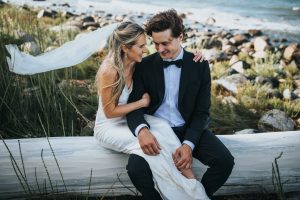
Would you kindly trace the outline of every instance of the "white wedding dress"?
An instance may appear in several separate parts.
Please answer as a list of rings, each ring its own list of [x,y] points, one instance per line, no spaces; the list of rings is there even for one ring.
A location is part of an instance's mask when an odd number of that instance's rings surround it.
[[[123,152],[127,154],[136,154],[145,158],[151,168],[155,185],[164,200],[208,200],[205,190],[202,184],[195,179],[188,179],[181,174],[177,169],[172,158],[172,154],[181,144],[179,140],[169,125],[165,120],[149,115],[145,115],[145,118],[151,127],[150,131],[154,134],[161,147],[160,155],[154,156],[149,156],[143,153],[142,149],[140,147],[137,137],[134,137],[127,125],[126,117],[111,118],[111,119],[106,118],[103,111],[101,99],[99,96],[99,105],[96,118],[94,133],[95,138],[105,147],[119,152]],[[129,89],[125,86],[119,99],[119,105],[126,104],[131,91],[132,91],[132,87]]]

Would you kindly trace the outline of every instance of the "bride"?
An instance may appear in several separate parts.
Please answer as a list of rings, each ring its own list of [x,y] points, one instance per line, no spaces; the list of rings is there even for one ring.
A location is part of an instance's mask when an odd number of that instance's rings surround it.
[[[99,97],[99,102],[94,131],[95,138],[105,147],[113,150],[130,154],[136,154],[145,158],[151,169],[156,188],[163,199],[173,200],[192,199],[209,199],[206,194],[204,188],[200,182],[195,179],[191,169],[187,169],[180,171],[176,168],[172,155],[181,144],[179,140],[167,122],[162,119],[148,115],[144,116],[151,126],[151,131],[157,139],[157,143],[160,148],[160,153],[155,156],[151,156],[144,154],[140,146],[137,138],[132,134],[127,125],[125,115],[134,110],[148,106],[150,102],[150,97],[146,92],[141,99],[135,102],[127,104],[128,97],[132,90],[132,77],[136,62],[141,62],[143,53],[146,53],[146,37],[143,28],[136,24],[131,22],[124,22],[119,25],[114,24],[94,31],[73,41],[65,43],[64,45],[50,52],[45,53],[35,57],[20,52],[16,45],[5,45],[11,56],[7,58],[9,69],[15,73],[24,74],[33,74],[71,66],[79,63],[85,60],[92,54],[104,47],[105,39],[109,34],[109,52],[98,71],[96,77],[97,90]],[[195,54],[195,61],[201,60],[201,54]]]

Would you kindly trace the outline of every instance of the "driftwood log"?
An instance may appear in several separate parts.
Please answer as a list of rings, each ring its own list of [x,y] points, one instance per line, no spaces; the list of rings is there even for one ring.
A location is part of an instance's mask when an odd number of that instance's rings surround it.
[[[16,139],[11,139],[0,141],[0,199],[8,199],[24,197],[24,194],[31,195],[35,194],[56,192],[61,193],[69,193],[78,195],[101,196],[134,195],[138,193],[130,181],[125,168],[127,163],[128,155],[112,151],[104,148],[92,137],[56,137],[47,139],[48,138]],[[235,158],[235,164],[234,169],[229,179],[218,191],[216,195],[225,195],[255,193],[274,193],[274,187],[272,181],[272,163],[275,164],[274,159],[283,152],[282,156],[277,160],[281,180],[285,192],[300,192],[300,131],[294,131],[290,132],[276,132],[256,134],[236,135],[223,135],[218,136],[229,149]],[[193,168],[197,176],[201,178],[207,168],[199,162],[194,160]],[[50,147],[50,143],[53,150]]]

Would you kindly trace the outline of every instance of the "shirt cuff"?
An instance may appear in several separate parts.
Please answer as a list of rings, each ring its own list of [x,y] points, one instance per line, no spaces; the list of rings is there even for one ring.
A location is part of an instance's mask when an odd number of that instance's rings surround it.
[[[141,124],[136,128],[134,133],[136,137],[138,136],[139,132],[142,128],[147,127],[149,130],[149,126],[148,128],[147,124],[143,124],[145,123]]]
[[[192,152],[195,147],[195,145],[191,142],[187,140],[185,140],[184,139],[183,144],[187,144],[189,147],[190,145],[190,147],[192,150]]]

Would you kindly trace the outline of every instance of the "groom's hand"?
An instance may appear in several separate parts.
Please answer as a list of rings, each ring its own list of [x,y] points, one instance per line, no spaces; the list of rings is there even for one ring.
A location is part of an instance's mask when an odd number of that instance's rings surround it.
[[[191,147],[186,144],[183,144],[181,147],[177,148],[174,154],[173,155],[173,159],[174,161],[176,166],[179,170],[191,168],[192,166],[192,151]]]
[[[160,146],[158,142],[151,132],[147,129],[149,128],[142,128],[139,133],[138,136],[139,143],[144,153],[148,155],[156,155],[160,153],[159,151],[161,150]]]

